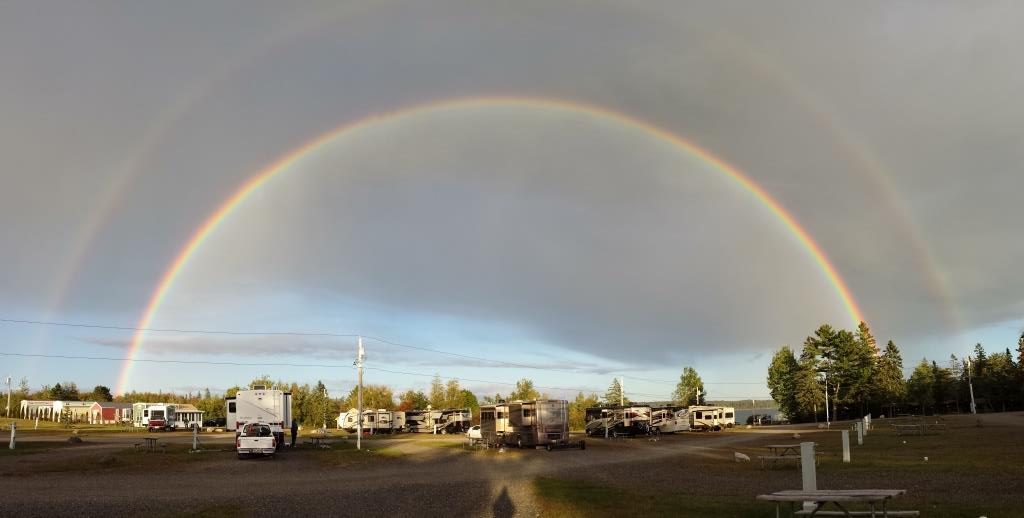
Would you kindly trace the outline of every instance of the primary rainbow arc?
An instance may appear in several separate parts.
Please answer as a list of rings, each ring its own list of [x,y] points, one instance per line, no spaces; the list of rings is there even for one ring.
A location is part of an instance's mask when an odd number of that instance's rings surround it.
[[[575,101],[550,98],[507,96],[489,96],[448,99],[416,105],[382,114],[370,116],[347,123],[321,135],[283,156],[248,180],[216,209],[194,232],[163,274],[136,327],[140,330],[133,335],[126,360],[123,365],[117,389],[118,394],[124,394],[131,372],[131,366],[145,336],[143,329],[148,328],[177,277],[195,253],[217,228],[248,196],[303,157],[330,142],[347,134],[368,126],[430,111],[457,107],[464,108],[506,105],[563,110],[613,121],[628,127],[636,128],[661,139],[701,161],[732,180],[747,191],[781,221],[815,261],[840,298],[854,325],[865,320],[861,311],[844,280],[822,249],[802,225],[772,196],[743,172],[699,146],[665,129],[635,117],[603,107]]]

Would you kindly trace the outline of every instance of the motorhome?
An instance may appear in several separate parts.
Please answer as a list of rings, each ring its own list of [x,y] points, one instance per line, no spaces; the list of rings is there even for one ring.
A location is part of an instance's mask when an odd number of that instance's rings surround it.
[[[702,405],[688,407],[690,419],[690,429],[698,431],[717,431],[735,426],[735,411],[734,407],[713,406]]]
[[[391,411],[383,409],[373,410],[363,409],[362,427],[363,433],[394,433],[403,431],[405,427],[405,412],[399,411]],[[358,422],[356,418],[358,410],[354,408],[339,415],[337,419],[338,427],[352,433],[357,433],[358,427]]]
[[[641,435],[651,433],[651,407],[639,405],[632,406],[594,407],[585,410],[586,433],[592,436],[601,436],[612,437]]]
[[[567,400],[528,400],[481,406],[481,422],[480,428],[482,440],[492,446],[499,445],[516,446],[521,448],[543,446],[550,450],[556,448],[574,445],[584,448],[586,444],[582,442],[574,444],[570,442],[568,423]]]
[[[239,390],[234,397],[226,397],[226,429],[238,432],[242,425],[250,423],[261,423],[269,425],[276,439],[276,445],[284,444],[284,430],[290,427],[292,418],[291,393],[275,389],[268,389],[264,386],[255,385],[248,389]]]
[[[430,409],[426,410],[410,410],[405,412],[405,431],[423,433],[449,434],[464,433],[472,426],[472,411],[468,409],[451,409],[435,410]]]

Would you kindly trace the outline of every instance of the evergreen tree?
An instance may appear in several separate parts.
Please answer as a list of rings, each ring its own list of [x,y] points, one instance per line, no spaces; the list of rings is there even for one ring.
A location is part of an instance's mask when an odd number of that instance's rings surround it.
[[[792,420],[796,420],[800,418],[801,413],[797,398],[796,382],[800,366],[789,346],[784,346],[774,354],[768,372],[768,378],[767,382],[772,398],[778,405],[783,414]]]
[[[681,374],[680,379],[673,393],[673,403],[679,405],[688,406],[700,404],[700,392],[703,388],[703,381],[693,367],[685,366]]]
[[[788,417],[803,420],[815,417],[817,412],[824,409],[825,397],[824,388],[818,370],[818,362],[812,351],[806,350],[801,353],[799,365],[793,380],[795,402],[798,414]]]
[[[613,378],[613,382],[609,387],[604,397],[604,403],[608,406],[617,406],[621,404],[629,404],[629,399],[624,395],[622,386],[618,378]]]
[[[904,399],[906,391],[906,386],[903,375],[903,363],[899,349],[893,341],[889,340],[884,351],[878,361],[877,370],[874,386],[874,396],[878,402],[890,409],[891,417],[893,407]]]

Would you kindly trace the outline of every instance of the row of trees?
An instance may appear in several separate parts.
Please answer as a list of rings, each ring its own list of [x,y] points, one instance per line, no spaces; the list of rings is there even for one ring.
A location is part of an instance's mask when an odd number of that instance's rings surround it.
[[[788,345],[775,352],[768,370],[768,386],[779,407],[790,419],[806,421],[818,418],[825,410],[826,392],[829,401],[831,414],[837,418],[856,417],[867,413],[930,412],[967,411],[972,383],[979,411],[1018,408],[1024,401],[1024,333],[1018,342],[1018,359],[1015,363],[1008,347],[1004,353],[987,354],[981,344],[976,345],[974,353],[965,359],[951,355],[946,366],[923,358],[908,379],[904,377],[903,360],[899,349],[893,341],[888,341],[884,350],[879,353],[877,343],[868,326],[862,322],[855,331],[837,330],[826,324],[807,337],[798,357]]]

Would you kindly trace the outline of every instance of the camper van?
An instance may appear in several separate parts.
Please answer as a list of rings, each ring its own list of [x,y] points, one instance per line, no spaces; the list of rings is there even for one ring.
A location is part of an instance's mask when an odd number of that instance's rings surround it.
[[[725,428],[732,428],[735,424],[735,410],[733,407],[711,406],[692,406],[688,408],[690,419],[690,429],[697,431],[719,431]]]
[[[372,410],[364,409],[363,413],[362,426],[363,433],[375,434],[380,433],[394,433],[403,431],[405,427],[405,412],[384,410],[385,409]],[[339,415],[337,419],[338,428],[343,429],[351,433],[357,433],[358,425],[356,417],[358,410],[354,408]]]
[[[567,400],[530,400],[528,401],[516,401],[481,407],[481,437],[486,444],[494,446],[499,445],[516,446],[521,448],[544,446],[549,450],[572,445],[569,438]],[[574,445],[585,448],[585,443],[581,442]]]
[[[472,425],[472,411],[468,409],[455,409],[429,410],[409,410],[404,413],[404,425],[405,431],[423,433],[448,434],[457,434],[466,432]]]
[[[632,406],[592,407],[585,410],[586,434],[593,436],[601,436],[614,437],[643,435],[651,432],[651,407],[638,405]]]
[[[264,386],[254,385],[249,389],[239,390],[234,397],[226,397],[226,429],[236,432],[236,436],[242,425],[250,423],[262,423],[270,426],[276,439],[276,445],[284,444],[284,430],[289,427],[292,419],[291,404],[291,393],[274,389],[268,389]]]

